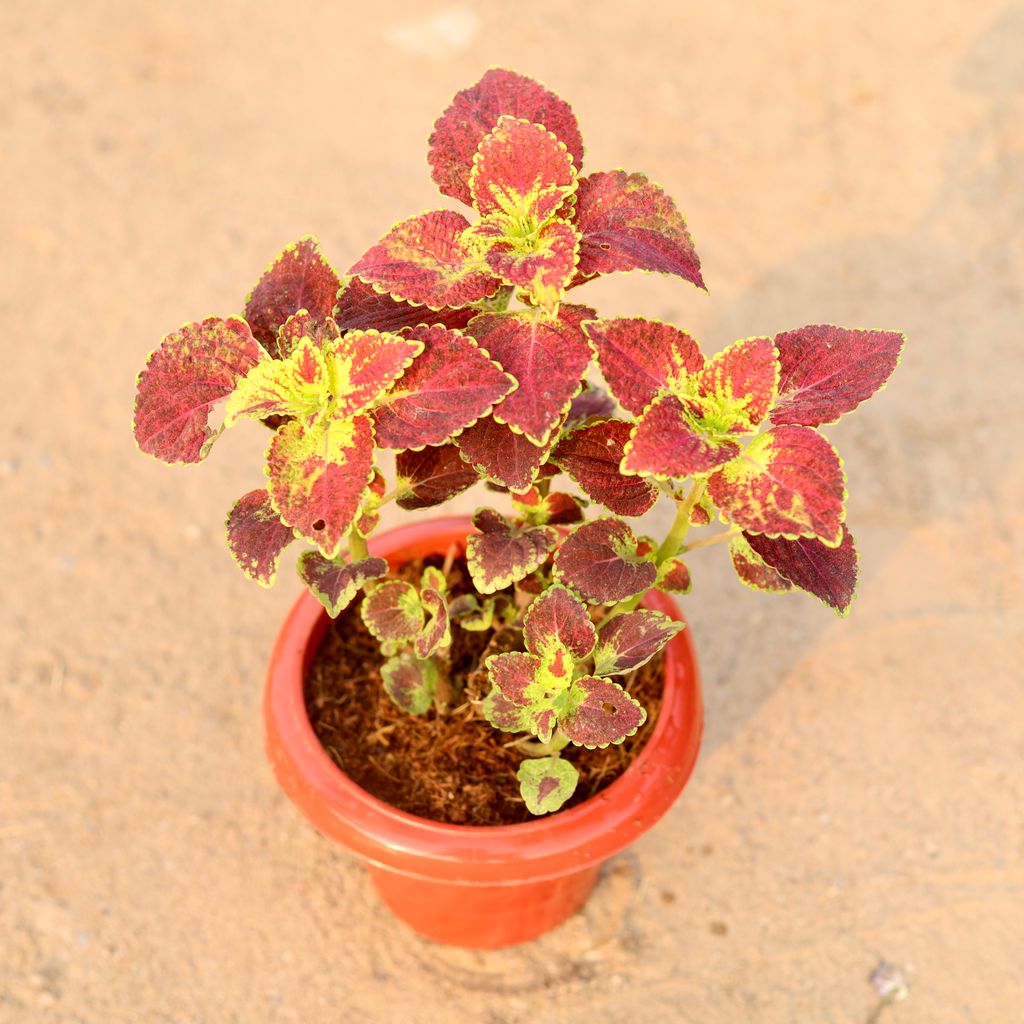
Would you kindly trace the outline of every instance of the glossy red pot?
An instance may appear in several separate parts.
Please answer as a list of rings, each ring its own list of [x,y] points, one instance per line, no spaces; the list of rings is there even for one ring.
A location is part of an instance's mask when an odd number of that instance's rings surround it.
[[[583,905],[603,863],[643,834],[668,810],[687,782],[697,758],[703,722],[699,677],[688,629],[677,635],[666,649],[664,700],[654,731],[631,768],[603,791],[575,808],[522,824],[486,827],[443,824],[415,817],[374,798],[351,781],[331,760],[315,736],[304,707],[304,677],[330,621],[316,599],[305,591],[292,609],[277,638],[269,669],[264,700],[267,753],[276,777],[288,797],[323,835],[342,844],[364,861],[381,898],[394,913],[420,933],[436,941],[471,948],[496,948],[527,941],[558,925]],[[467,518],[448,518],[409,525],[372,538],[369,548],[396,566],[413,558],[446,552],[452,543],[462,544],[472,528]],[[653,591],[643,603],[677,618],[682,618],[669,596]]]

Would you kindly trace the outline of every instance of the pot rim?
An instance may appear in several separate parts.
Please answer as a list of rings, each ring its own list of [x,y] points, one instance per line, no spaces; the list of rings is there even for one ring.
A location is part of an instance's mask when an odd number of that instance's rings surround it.
[[[664,698],[657,723],[639,756],[617,780],[578,806],[524,823],[484,826],[450,824],[424,819],[394,807],[360,788],[331,759],[316,736],[305,709],[305,674],[331,620],[316,598],[304,589],[282,626],[271,656],[264,697],[267,755],[284,791],[322,833],[344,844],[370,863],[424,878],[495,884],[514,882],[509,876],[536,878],[567,874],[614,856],[655,823],[671,806],[691,775],[697,757],[703,726],[700,679],[688,628],[683,630],[666,646]],[[468,517],[445,517],[402,526],[369,539],[370,553],[383,556],[394,566],[421,555],[444,552],[453,542],[462,544],[473,529]],[[644,597],[643,605],[685,621],[670,596],[653,590]]]

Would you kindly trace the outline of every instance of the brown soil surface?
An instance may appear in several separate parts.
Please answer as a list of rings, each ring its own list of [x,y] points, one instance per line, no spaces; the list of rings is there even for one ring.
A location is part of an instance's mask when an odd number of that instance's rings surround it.
[[[0,464],[0,1024],[633,1024],[1009,1024],[1020,1019],[1024,953],[1024,563],[1024,405],[1016,395],[1024,375],[1024,8],[1007,0],[864,0],[858,3],[550,0],[243,3],[239,0],[5,0],[0,5],[0,271],[5,437]],[[905,328],[909,345],[891,387],[824,432],[842,453],[849,478],[848,520],[861,552],[861,593],[845,621],[801,595],[763,596],[740,588],[720,547],[693,555],[694,592],[682,600],[704,674],[707,727],[697,772],[673,810],[606,870],[588,906],[555,932],[523,948],[478,955],[421,942],[378,904],[362,866],[317,834],[280,793],[263,757],[260,692],[273,637],[300,587],[287,551],[276,590],[262,591],[233,568],[221,525],[234,499],[260,484],[267,430],[251,423],[227,431],[204,466],[172,469],[137,454],[128,431],[135,376],[147,352],[183,321],[238,312],[258,273],[284,244],[314,230],[337,267],[347,267],[399,218],[450,203],[431,184],[423,155],[432,122],[451,97],[489,65],[512,65],[547,81],[574,105],[587,143],[583,170],[644,170],[679,200],[700,251],[709,293],[655,275],[619,274],[571,293],[607,316],[643,315],[683,325],[712,354],[734,340],[818,322]],[[867,976],[883,957],[906,974],[910,996],[883,1009]],[[667,509],[660,504],[638,529],[665,530]],[[462,513],[490,498],[472,491],[453,505]]]
[[[516,737],[497,731],[475,713],[471,703],[487,693],[480,668],[481,655],[514,648],[517,634],[507,630],[495,639],[493,631],[470,632],[453,625],[450,676],[462,695],[452,714],[413,716],[401,712],[384,691],[380,674],[380,648],[361,620],[358,601],[343,612],[328,630],[306,678],[306,698],[309,717],[320,742],[343,771],[368,792],[402,810],[432,820],[469,825],[513,824],[533,819],[520,796],[516,773],[524,755],[507,744]],[[563,808],[574,807],[612,783],[634,761],[653,729],[661,703],[661,654],[621,682],[649,713],[644,725],[623,743],[593,750],[571,746],[562,753],[581,772],[577,789]],[[453,598],[467,590],[468,576],[457,563],[449,574],[449,592]],[[417,579],[422,563],[414,563],[399,574],[401,578]]]

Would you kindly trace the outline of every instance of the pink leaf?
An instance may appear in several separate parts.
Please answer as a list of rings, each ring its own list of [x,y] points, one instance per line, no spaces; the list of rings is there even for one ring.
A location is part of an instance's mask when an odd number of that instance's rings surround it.
[[[700,414],[704,424],[721,433],[748,433],[762,423],[775,401],[779,370],[777,355],[773,342],[767,337],[742,339],[730,345],[706,364],[697,378],[698,396],[693,400],[694,410]]]
[[[566,588],[556,584],[546,590],[532,602],[524,620],[524,634],[525,646],[530,653],[543,657],[550,653],[553,646],[562,645],[575,660],[585,658],[594,648],[597,634],[585,605]]]
[[[341,331],[356,329],[375,329],[379,331],[392,332],[424,323],[432,324],[438,323],[453,329],[463,329],[478,311],[472,307],[432,310],[393,298],[389,295],[378,292],[370,285],[356,277],[349,277],[338,295],[334,313],[334,319]]]
[[[778,593],[787,592],[792,589],[791,584],[757,554],[742,534],[729,540],[729,548],[731,560],[738,577],[749,588],[763,592]]]
[[[568,430],[580,425],[592,417],[606,417],[611,416],[615,409],[615,402],[604,388],[585,382],[585,390],[573,399],[566,420],[564,429]]]
[[[575,225],[582,235],[579,272],[585,276],[637,269],[679,276],[704,289],[699,260],[684,219],[669,196],[643,174],[616,171],[594,173],[580,180],[576,208]]]
[[[257,489],[247,493],[234,504],[228,515],[226,523],[228,546],[237,563],[245,575],[266,587],[272,586],[276,579],[280,554],[294,538],[293,531],[281,523],[279,515],[272,509],[267,489]]]
[[[572,684],[571,698],[576,707],[560,723],[565,734],[573,743],[592,749],[620,742],[637,731],[646,719],[646,711],[621,686],[608,680],[587,675]]]
[[[536,445],[546,444],[580,388],[580,378],[590,362],[590,350],[580,326],[581,322],[594,314],[588,307],[562,305],[556,317],[550,318],[532,312],[484,313],[471,322],[469,331],[499,364],[518,381],[518,387],[494,411],[493,418],[524,434]]]
[[[589,601],[597,603],[610,603],[625,599],[648,589],[656,582],[657,570],[653,560],[637,555],[637,538],[625,523],[618,519],[605,518],[582,524],[561,544],[554,561],[554,575],[561,581],[575,589]]]
[[[816,426],[835,422],[843,414],[851,411],[884,386],[898,364],[905,339],[901,332],[847,329],[826,325],[806,327],[777,335],[775,341],[780,356],[781,370],[777,403],[771,415],[772,423]]]
[[[623,458],[625,444],[630,435],[631,424],[620,420],[601,420],[581,427],[564,436],[552,452],[551,460],[568,474],[592,500],[604,505],[617,515],[632,516],[642,515],[655,505],[659,490],[649,481],[636,476],[627,476],[620,472],[620,464]]]
[[[375,330],[349,332],[325,350],[331,386],[334,396],[334,416],[349,417],[369,409],[379,402],[394,382],[401,378],[423,350],[423,343],[407,332],[400,335],[382,333]]]
[[[557,436],[557,431],[553,430],[547,445],[536,445],[524,435],[515,433],[507,426],[498,422],[491,416],[487,416],[455,438],[464,458],[475,467],[475,472],[514,492],[522,492],[529,488],[545,468],[544,464]]]
[[[330,316],[340,284],[339,278],[321,253],[318,242],[308,235],[284,249],[267,269],[247,299],[244,314],[257,340],[276,358],[282,354],[278,348],[278,330],[292,314],[305,308],[315,320],[321,321]]]
[[[231,394],[239,381],[266,355],[253,337],[246,322],[236,317],[224,319],[212,317],[185,326],[165,337],[159,348],[152,353],[138,379],[134,416],[134,434],[140,450],[166,462],[197,463],[203,459],[216,436],[207,424],[211,408]]]
[[[434,179],[442,193],[472,204],[469,182],[474,157],[483,138],[490,133],[503,114],[543,125],[565,144],[577,168],[582,164],[583,145],[576,119],[568,105],[537,82],[517,73],[501,69],[491,69],[473,86],[459,93],[438,120],[430,137],[428,158]]]
[[[384,577],[388,571],[388,564],[383,558],[372,557],[347,564],[341,561],[325,559],[318,551],[307,551],[300,557],[298,566],[299,574],[311,592],[321,603],[333,619],[348,606],[362,587],[372,580]]]
[[[433,507],[466,490],[478,480],[477,471],[460,457],[458,446],[452,444],[435,447],[427,447],[419,451],[411,450],[398,453],[396,460],[396,469],[399,489],[404,495],[397,500],[399,507],[410,510]]]
[[[643,609],[614,616],[604,621],[599,629],[597,646],[594,655],[595,674],[601,676],[628,673],[643,665],[655,655],[683,628],[683,624],[658,611]]]
[[[385,448],[407,449],[442,443],[476,421],[516,387],[514,379],[502,371],[471,338],[440,326],[420,326],[408,330],[403,336],[422,342],[424,351],[374,412],[378,446]]]
[[[686,333],[668,324],[636,317],[589,322],[583,327],[593,344],[600,369],[614,396],[624,408],[638,416],[654,399],[702,369],[704,361],[697,343]]]

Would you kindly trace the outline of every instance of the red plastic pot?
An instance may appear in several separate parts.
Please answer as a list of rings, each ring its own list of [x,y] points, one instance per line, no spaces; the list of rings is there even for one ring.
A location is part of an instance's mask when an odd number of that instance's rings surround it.
[[[284,792],[323,835],[342,844],[364,861],[381,898],[394,913],[421,934],[440,942],[471,948],[497,948],[530,940],[559,924],[583,906],[603,863],[642,835],[668,810],[687,782],[697,758],[703,722],[699,677],[688,629],[677,635],[666,649],[664,699],[658,722],[640,755],[620,778],[588,801],[570,810],[522,824],[486,827],[443,824],[415,817],[374,798],[351,781],[331,760],[315,736],[304,707],[304,677],[330,621],[317,600],[304,591],[283,625],[273,650],[264,697],[266,747],[270,763]],[[448,518],[410,525],[373,538],[369,548],[396,566],[413,558],[446,552],[452,543],[463,544],[472,528],[467,518]],[[681,619],[673,601],[657,591],[645,597],[644,605]]]

